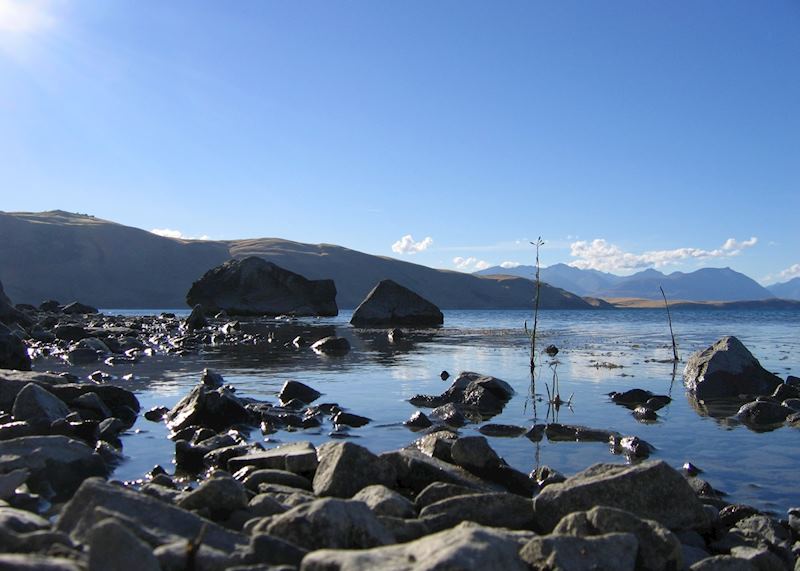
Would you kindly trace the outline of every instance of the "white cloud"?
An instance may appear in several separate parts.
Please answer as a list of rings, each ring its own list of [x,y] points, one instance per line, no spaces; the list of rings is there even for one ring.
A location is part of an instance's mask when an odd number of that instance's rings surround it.
[[[0,0],[0,33],[27,35],[44,30],[53,26],[55,22],[50,10],[51,2],[40,0]]]
[[[164,237],[187,240],[210,240],[210,237],[207,235],[203,235],[199,237],[185,236],[181,231],[173,229],[166,229],[153,229],[149,231],[152,233]]]
[[[491,267],[490,263],[484,260],[479,260],[474,257],[469,257],[465,258],[460,256],[453,258],[453,263],[457,269],[464,271],[479,271]]]
[[[787,281],[796,277],[800,277],[800,264],[794,264],[786,269],[779,272],[778,277],[778,281]]]
[[[591,241],[577,241],[570,244],[571,256],[578,259],[569,264],[580,269],[593,269],[603,271],[621,271],[652,267],[659,268],[691,259],[700,260],[738,256],[742,250],[754,246],[759,241],[755,236],[750,239],[740,242],[732,238],[728,239],[720,248],[712,250],[688,247],[666,250],[647,251],[640,254],[625,252],[617,246],[609,243],[604,239],[595,239]]]
[[[409,234],[404,236],[393,244],[391,248],[393,252],[400,254],[407,254],[412,255],[423,251],[430,247],[433,243],[433,239],[430,237],[425,237],[422,241],[418,242],[413,239],[412,235]]]
[[[500,268],[501,267],[505,269],[510,269],[518,267],[523,264],[513,261],[505,261],[500,264]]]

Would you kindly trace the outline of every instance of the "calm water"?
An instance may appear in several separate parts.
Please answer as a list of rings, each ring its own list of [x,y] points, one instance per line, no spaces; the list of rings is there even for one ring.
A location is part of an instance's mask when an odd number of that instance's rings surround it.
[[[290,341],[299,330],[312,340],[332,333],[349,338],[353,350],[344,357],[320,357],[308,349],[297,350],[245,347],[213,349],[191,358],[156,356],[134,366],[100,367],[118,377],[133,371],[137,378],[124,384],[136,392],[145,410],[156,405],[173,406],[197,381],[204,366],[218,370],[241,395],[272,401],[285,380],[293,379],[309,384],[325,394],[318,402],[333,402],[374,420],[368,427],[352,430],[353,440],[378,452],[405,446],[417,436],[401,425],[416,409],[406,401],[416,393],[439,394],[450,385],[438,377],[443,369],[454,375],[463,369],[493,375],[510,383],[518,393],[491,422],[526,425],[554,419],[546,404],[545,383],[552,379],[552,369],[541,365],[535,392],[545,400],[529,399],[528,341],[523,328],[530,311],[446,311],[444,329],[409,334],[408,342],[391,346],[382,331],[356,331],[349,326],[350,311],[331,319],[303,320],[290,327],[276,323],[245,323],[245,328],[272,328],[279,342]],[[704,470],[704,477],[733,500],[780,513],[800,503],[800,493],[795,482],[800,463],[799,431],[786,427],[763,433],[754,432],[726,416],[736,410],[717,412],[710,418],[683,390],[680,364],[673,380],[670,343],[665,314],[659,310],[575,311],[541,311],[539,347],[552,343],[559,347],[557,372],[564,400],[572,395],[572,407],[559,410],[557,421],[613,430],[645,439],[658,449],[653,456],[678,467],[689,460]],[[682,360],[725,335],[737,335],[766,368],[785,378],[787,374],[800,375],[800,311],[702,311],[673,310],[673,323]],[[544,463],[569,475],[597,462],[625,462],[625,458],[611,454],[606,443],[543,442],[536,444],[523,438],[490,438],[490,443],[511,465],[526,472]],[[169,467],[174,449],[164,426],[141,419],[123,442],[129,459],[117,469],[116,478],[139,478],[156,463]],[[610,403],[606,393],[637,387],[672,396],[673,402],[659,412],[659,421],[650,425],[637,422],[626,408]],[[315,443],[326,442],[329,425],[320,430],[271,434],[271,441],[309,440]],[[52,361],[36,363],[38,369],[66,368]],[[478,434],[474,424],[460,431],[465,435]],[[117,314],[140,315],[146,312],[108,311]],[[265,438],[257,431],[252,432],[251,441]],[[619,367],[610,368],[597,363],[610,363]]]

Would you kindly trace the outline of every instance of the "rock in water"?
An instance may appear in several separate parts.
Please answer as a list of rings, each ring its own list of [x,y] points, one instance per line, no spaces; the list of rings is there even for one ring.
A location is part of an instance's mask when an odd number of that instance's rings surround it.
[[[224,309],[229,315],[248,315],[271,316],[285,315],[306,316],[335,316],[339,313],[335,302],[336,290],[333,280],[309,280],[301,276],[255,256],[237,260],[230,260],[208,272],[192,285],[187,295],[187,302],[191,307],[199,303],[212,314]]]
[[[378,283],[357,308],[353,314],[350,323],[357,327],[435,327],[443,324],[443,314],[435,305],[412,291],[387,278]]]
[[[741,394],[758,395],[772,394],[776,387],[782,383],[781,379],[763,368],[758,361],[736,337],[726,336],[704,350],[694,353],[689,359],[683,372],[684,384],[699,399],[729,397],[735,397]]]

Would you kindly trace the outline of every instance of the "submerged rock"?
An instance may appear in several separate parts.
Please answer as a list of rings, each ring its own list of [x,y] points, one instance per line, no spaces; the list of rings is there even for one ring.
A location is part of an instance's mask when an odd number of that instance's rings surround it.
[[[684,384],[699,399],[730,397],[735,397],[741,394],[756,395],[769,395],[783,382],[780,378],[763,368],[759,362],[736,337],[726,336],[704,350],[694,353],[689,359],[683,372]]]
[[[311,280],[254,256],[238,260],[230,260],[208,272],[193,284],[187,295],[187,303],[192,306],[199,303],[212,313],[224,310],[231,315],[249,315],[272,316],[286,315],[303,316],[334,316],[338,314],[336,303],[336,289],[333,280]]]
[[[433,327],[442,325],[444,320],[442,312],[432,303],[410,290],[391,280],[387,279],[378,283],[354,312],[350,323],[356,327]]]
[[[741,407],[737,413],[737,417],[744,423],[754,427],[767,427],[783,423],[794,411],[794,410],[777,402],[757,400],[746,404]]]
[[[317,353],[333,355],[343,355],[350,351],[350,344],[347,339],[342,337],[328,336],[312,344],[311,349]]]
[[[459,376],[445,392],[438,396],[430,395],[417,395],[408,400],[416,406],[437,407],[450,404],[462,407],[466,410],[476,411],[481,417],[490,417],[500,413],[506,404],[515,393],[514,389],[506,382],[491,376],[470,372],[462,372]]]

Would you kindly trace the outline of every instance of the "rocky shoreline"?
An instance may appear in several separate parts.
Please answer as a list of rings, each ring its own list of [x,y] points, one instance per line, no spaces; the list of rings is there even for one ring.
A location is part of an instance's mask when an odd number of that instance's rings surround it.
[[[174,407],[142,411],[134,394],[98,375],[87,380],[64,374],[2,369],[0,373],[0,455],[3,459],[0,477],[0,569],[310,569],[793,569],[800,550],[800,514],[792,510],[782,519],[727,501],[689,465],[679,471],[661,461],[647,460],[647,446],[618,434],[553,423],[528,427],[482,424],[482,434],[612,441],[631,464],[598,464],[568,478],[543,465],[529,475],[509,467],[482,436],[459,436],[458,428],[469,422],[485,421],[502,409],[514,390],[498,378],[474,373],[460,373],[442,395],[418,395],[411,402],[433,410],[414,414],[405,424],[419,436],[404,449],[377,454],[344,438],[371,420],[334,403],[316,403],[321,393],[301,383],[287,383],[274,403],[240,397],[220,374],[207,370],[194,388]],[[88,306],[16,307],[4,333],[4,354],[19,360],[18,342],[35,360],[45,355],[76,363],[133,363],[157,353],[186,355],[217,344],[279,344],[275,337],[245,332],[236,320],[195,315],[184,321],[170,315],[126,319],[96,314]],[[120,437],[140,415],[168,425],[175,448],[175,471],[157,467],[135,482],[108,481],[123,451]],[[331,442],[318,446],[303,442],[268,448],[250,434],[330,425]],[[631,391],[610,398],[644,416],[664,405],[663,396]],[[754,400],[790,419],[794,383],[778,386],[779,396]],[[289,349],[325,341],[315,350],[347,353],[341,338],[307,339],[296,337],[282,342]]]

